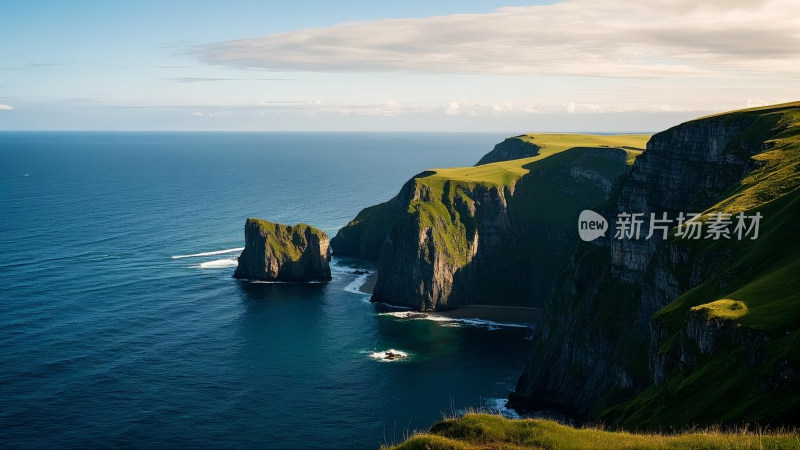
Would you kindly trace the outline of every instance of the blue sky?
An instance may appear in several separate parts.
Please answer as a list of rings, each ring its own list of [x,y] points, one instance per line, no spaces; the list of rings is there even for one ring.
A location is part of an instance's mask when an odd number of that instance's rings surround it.
[[[710,112],[800,99],[800,3],[793,0],[727,0],[721,1],[655,0],[570,0],[559,2],[486,1],[388,2],[362,1],[234,1],[149,1],[4,1],[1,7],[0,52],[0,130],[197,130],[534,131],[652,131]]]

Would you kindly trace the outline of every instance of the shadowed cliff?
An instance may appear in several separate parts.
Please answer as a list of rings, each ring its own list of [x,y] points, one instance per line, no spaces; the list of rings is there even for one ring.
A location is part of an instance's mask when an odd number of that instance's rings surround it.
[[[558,408],[584,419],[598,418],[631,428],[727,422],[759,421],[775,424],[797,424],[800,419],[800,334],[800,278],[794,275],[800,267],[800,244],[797,233],[800,175],[799,103],[730,113],[696,120],[654,135],[630,173],[622,177],[602,215],[612,218],[623,212],[703,213],[706,224],[712,213],[763,215],[759,239],[684,239],[673,229],[668,240],[603,239],[579,246],[563,268],[545,305],[544,322],[534,341],[531,359],[511,399],[512,406],[523,409]]]

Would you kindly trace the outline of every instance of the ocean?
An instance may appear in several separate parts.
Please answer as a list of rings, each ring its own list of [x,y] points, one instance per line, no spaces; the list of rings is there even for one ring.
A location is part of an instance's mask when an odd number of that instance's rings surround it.
[[[429,168],[473,164],[505,136],[497,134],[375,133],[230,133],[0,132],[0,448],[372,448],[401,441],[407,435],[466,408],[500,406],[523,369],[530,337],[526,328],[412,319],[372,303],[358,288],[365,276],[352,273],[357,268],[375,269],[368,260],[333,258],[333,281],[309,284],[244,283],[231,278],[243,240],[244,219],[251,216],[289,224],[307,222],[333,235],[363,208],[390,199],[411,176]],[[372,354],[390,349],[407,352],[409,359],[386,362]]]

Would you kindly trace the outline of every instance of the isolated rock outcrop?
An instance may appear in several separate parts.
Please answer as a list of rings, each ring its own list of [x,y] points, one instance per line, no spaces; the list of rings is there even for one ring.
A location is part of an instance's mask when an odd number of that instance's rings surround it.
[[[331,279],[328,235],[320,230],[305,224],[290,226],[253,218],[248,218],[245,225],[245,247],[238,261],[238,265],[233,277],[241,279],[273,281],[305,282]]]

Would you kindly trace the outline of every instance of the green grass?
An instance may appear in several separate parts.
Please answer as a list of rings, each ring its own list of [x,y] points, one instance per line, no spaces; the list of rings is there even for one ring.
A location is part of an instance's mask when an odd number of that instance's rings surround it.
[[[732,120],[747,114],[758,114],[753,124],[740,138],[756,145],[766,142],[765,151],[753,157],[759,164],[727,198],[705,211],[706,216],[713,212],[762,214],[759,239],[682,241],[674,237],[670,245],[688,246],[691,251],[690,261],[682,266],[704,270],[703,282],[657,312],[652,319],[663,324],[665,335],[658,352],[666,357],[695,360],[689,364],[673,365],[663,386],[649,386],[629,403],[610,408],[603,416],[620,426],[652,427],[670,424],[735,422],[747,418],[776,424],[788,423],[800,413],[799,393],[796,385],[784,379],[788,367],[800,365],[800,235],[798,225],[800,221],[800,102],[733,113],[732,117],[720,116],[720,120]],[[722,319],[723,326],[739,338],[722,337],[713,354],[702,354],[687,334],[686,321],[692,312],[705,311],[708,318]],[[688,268],[685,273],[675,273],[680,278],[689,278]]]
[[[690,308],[693,311],[702,311],[706,313],[707,317],[712,318],[717,318],[730,320],[737,319],[747,314],[748,310],[746,304],[740,301],[728,299],[722,299],[716,301]]]
[[[484,190],[494,196],[503,198],[513,216],[522,224],[538,223],[562,229],[572,225],[581,210],[598,205],[606,199],[607,193],[593,182],[571,176],[569,170],[581,168],[609,180],[614,180],[629,169],[629,161],[644,148],[650,135],[604,135],[530,134],[518,138],[535,142],[541,149],[537,156],[470,167],[435,169],[425,172],[413,180],[418,196],[408,204],[407,213],[416,220],[420,230],[431,229],[432,245],[423,247],[422,259],[432,263],[433,254],[425,251],[429,247],[437,252],[437,256],[455,269],[463,267],[470,261],[476,221],[474,217],[476,190]],[[531,242],[531,247],[541,254],[552,254],[545,265],[531,267],[539,272],[553,271],[560,261],[558,255],[564,250],[547,246],[554,243]],[[510,251],[505,259],[513,258]],[[517,275],[509,271],[509,278]],[[500,286],[499,292],[507,291]]]
[[[625,171],[626,167],[617,163],[616,157],[605,158],[587,154],[586,149],[608,150],[610,156],[624,151],[626,165],[630,165],[645,147],[650,135],[638,134],[616,135],[564,134],[534,133],[515,137],[527,142],[533,142],[541,148],[538,156],[476,166],[434,169],[417,175],[402,189],[419,193],[419,198],[413,200],[401,199],[400,195],[384,203],[363,209],[347,226],[342,228],[332,242],[335,253],[377,259],[389,234],[398,224],[404,212],[416,218],[421,226],[433,228],[435,247],[444,250],[443,256],[451,263],[462,266],[469,257],[469,243],[466,238],[473,230],[470,209],[474,209],[473,193],[476,188],[493,189],[508,199],[522,177],[537,169],[548,170],[566,170],[573,164],[596,168],[603,177],[615,178]],[[564,195],[565,180],[558,181],[544,177],[533,182],[540,187],[531,189],[535,195],[513,195],[523,200],[511,206],[528,219],[544,218],[553,223],[571,223],[575,212],[597,204],[606,195],[593,186],[568,180],[571,201],[559,201]]]
[[[792,103],[794,108],[787,109],[782,105],[754,109],[763,113],[754,124],[750,133],[759,134],[770,145],[769,149],[752,157],[762,165],[746,176],[739,187],[730,196],[704,212],[704,218],[715,212],[761,214],[759,239],[684,241],[685,245],[692,245],[694,257],[705,254],[726,255],[718,272],[710,277],[710,281],[687,292],[657,313],[654,318],[666,320],[674,329],[684,322],[686,310],[724,298],[743,303],[745,309],[731,318],[742,325],[763,330],[781,331],[783,327],[800,325],[800,278],[796,275],[800,269],[800,234],[796,225],[800,220],[800,108],[800,103]],[[749,110],[734,115],[746,114]]]
[[[751,140],[759,144],[767,138],[765,143],[770,149],[752,157],[761,166],[749,174],[742,180],[740,187],[727,198],[710,208],[706,213],[721,211],[735,213],[756,209],[800,187],[800,102],[789,105],[797,105],[791,109],[783,109],[776,107],[768,108],[749,129],[749,136],[743,136],[743,141]]]
[[[428,433],[414,435],[404,443],[392,448],[400,450],[433,449],[613,449],[621,448],[634,449],[791,449],[800,447],[800,435],[795,431],[768,432],[737,430],[725,432],[716,429],[694,430],[673,434],[614,432],[592,427],[576,428],[545,419],[528,419],[518,420],[506,419],[496,415],[478,414],[468,414],[460,418],[445,420],[434,425]]]
[[[447,168],[433,169],[436,173],[426,178],[429,183],[443,183],[447,181],[454,181],[466,184],[502,185],[508,187],[531,170],[526,166],[567,150],[575,148],[616,148],[624,150],[628,156],[627,160],[629,164],[643,151],[651,135],[643,134],[600,135],[582,134],[565,134],[533,133],[516,137],[518,139],[535,144],[540,147],[540,152],[537,156],[470,167]]]
[[[747,108],[719,113],[700,117],[691,121],[692,122],[703,120],[716,117],[734,117],[739,113],[767,112],[791,108],[800,108],[800,102],[788,102],[786,103],[769,105],[758,107]]]
[[[325,236],[325,233],[307,224],[302,223],[292,226],[275,223],[260,219],[254,218],[250,218],[246,221],[256,223],[261,231],[266,237],[266,244],[272,251],[274,255],[286,255],[290,260],[295,261],[299,260],[302,256],[302,250],[307,246],[306,237],[306,231],[310,229],[312,232],[321,236]]]

